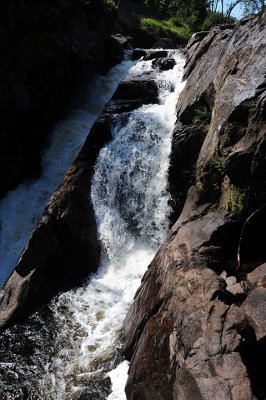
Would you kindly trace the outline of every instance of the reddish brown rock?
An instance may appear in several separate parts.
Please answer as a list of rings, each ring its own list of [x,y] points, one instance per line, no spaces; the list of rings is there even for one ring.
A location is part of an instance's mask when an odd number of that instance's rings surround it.
[[[174,223],[182,210],[186,198],[187,192],[190,186],[193,185],[195,178],[195,165],[203,142],[206,136],[206,132],[202,126],[203,125],[191,125],[183,126],[179,123],[177,123],[173,132],[172,146],[170,158],[170,163],[168,175],[169,189],[171,197],[171,206],[172,210],[171,221]]]
[[[258,287],[252,290],[242,305],[226,291],[225,281],[209,268],[214,261],[207,256],[204,247],[210,249],[220,232],[222,240],[222,228],[229,216],[216,214],[196,219],[196,226],[192,221],[180,226],[178,230],[173,230],[172,234],[156,256],[145,275],[125,322],[125,352],[127,357],[131,359],[128,382],[126,388],[127,398],[131,400],[139,397],[145,399],[208,399],[212,398],[227,399],[253,399],[252,382],[249,375],[249,360],[242,361],[242,355],[247,353],[246,345],[250,351],[261,338],[265,337],[265,294],[257,293]],[[258,364],[252,369],[256,372],[260,368]],[[256,331],[256,337],[251,333]]]
[[[124,351],[130,363],[126,392],[128,400],[207,400],[211,399],[228,400],[250,400],[266,398],[266,389],[264,376],[266,351],[265,303],[266,297],[264,265],[254,269],[266,260],[264,238],[255,227],[265,226],[266,168],[259,168],[265,164],[265,102],[266,39],[265,16],[247,19],[236,26],[216,28],[208,34],[202,33],[188,46],[186,75],[187,83],[177,106],[179,120],[172,150],[170,176],[171,188],[181,182],[182,196],[173,191],[179,204],[175,214],[180,214],[167,239],[159,250],[143,278],[127,316],[124,327],[125,342]],[[185,160],[188,149],[185,144],[192,143],[191,164]],[[229,275],[228,283],[235,283],[227,288],[225,280],[219,275],[223,270]],[[243,260],[236,262],[240,247]],[[187,170],[186,179],[181,177]]]

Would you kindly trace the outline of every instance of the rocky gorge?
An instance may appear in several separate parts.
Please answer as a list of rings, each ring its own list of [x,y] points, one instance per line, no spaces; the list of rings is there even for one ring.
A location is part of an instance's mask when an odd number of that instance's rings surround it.
[[[208,399],[259,400],[265,398],[266,392],[262,366],[265,359],[265,246],[261,232],[266,218],[265,197],[266,182],[265,131],[266,100],[265,15],[243,19],[235,25],[217,27],[209,32],[200,32],[192,37],[186,49],[186,63],[184,77],[187,81],[177,105],[168,178],[172,210],[170,218],[173,224],[166,241],[162,244],[143,277],[124,323],[124,353],[130,364],[126,393],[128,400]],[[92,175],[99,150],[112,138],[112,116],[135,110],[142,104],[159,104],[158,84],[152,71],[139,77],[128,78],[121,83],[93,127],[81,151],[52,197],[9,279],[0,294],[0,326],[15,337],[23,331],[19,322],[58,293],[80,284],[86,275],[97,270],[100,260],[100,244],[97,235],[95,217],[90,197]],[[153,60],[153,67],[162,70],[174,67],[174,61],[161,52],[147,53],[141,55],[148,60]],[[6,397],[28,399],[30,395],[25,386],[17,388],[17,392],[2,392]],[[2,342],[11,344],[2,333]],[[51,317],[44,317],[49,328]],[[22,357],[24,350],[20,348],[17,353]],[[31,348],[25,356],[31,358]],[[107,398],[108,389],[102,398]]]
[[[170,186],[175,200],[174,213],[178,218],[172,227],[168,238],[159,250],[143,278],[125,322],[125,342],[124,351],[130,362],[129,376],[126,387],[127,399],[264,399],[266,395],[265,383],[262,372],[265,358],[266,308],[265,276],[266,272],[263,232],[262,228],[265,224],[265,103],[265,43],[265,16],[242,20],[236,27],[222,26],[207,33],[196,34],[187,45],[187,58],[184,77],[188,80],[177,105],[177,122],[175,127],[169,175]]]

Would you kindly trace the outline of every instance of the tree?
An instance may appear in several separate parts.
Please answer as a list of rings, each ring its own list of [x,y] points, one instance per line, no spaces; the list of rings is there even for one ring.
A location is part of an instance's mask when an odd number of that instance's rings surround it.
[[[219,7],[221,11],[222,15],[224,15],[228,20],[232,13],[232,12],[237,5],[241,5],[243,10],[243,13],[247,15],[248,14],[252,14],[257,12],[261,12],[265,8],[266,0],[235,0],[230,2],[230,1],[227,2],[223,0],[210,0],[209,3],[209,8],[211,12],[217,12]]]
[[[266,1],[264,0],[242,0],[244,14],[251,14],[259,12],[263,12],[263,11],[266,6]]]
[[[230,3],[227,9],[226,14],[226,18],[229,19],[229,17],[230,17],[233,10],[237,5],[243,2],[243,0],[235,0],[234,2]]]
[[[218,12],[217,11],[217,7],[218,7],[219,0],[211,0],[210,2],[209,0],[208,7],[209,12],[214,13]]]

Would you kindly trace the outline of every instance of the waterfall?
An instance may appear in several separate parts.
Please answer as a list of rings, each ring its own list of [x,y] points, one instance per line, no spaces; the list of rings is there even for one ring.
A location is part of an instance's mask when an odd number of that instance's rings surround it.
[[[101,150],[96,163],[92,186],[92,199],[97,220],[98,230],[104,251],[100,268],[91,278],[85,287],[62,294],[53,305],[54,314],[58,324],[58,334],[57,339],[58,353],[47,365],[47,373],[43,380],[43,398],[61,399],[64,392],[67,399],[84,392],[93,399],[106,399],[108,391],[105,387],[108,381],[107,376],[111,377],[113,390],[107,399],[112,400],[125,400],[124,389],[127,372],[127,363],[120,360],[119,351],[121,344],[121,331],[124,319],[129,306],[140,283],[141,278],[168,230],[169,198],[167,190],[167,178],[172,132],[176,117],[175,108],[178,96],[183,86],[181,82],[183,66],[183,58],[177,53],[175,57],[177,63],[173,70],[158,73],[156,78],[160,93],[160,104],[145,105],[134,111],[115,116],[113,121],[112,140]],[[130,69],[129,74],[138,75],[152,70],[151,61],[140,61]]]
[[[125,60],[120,64],[111,69],[106,76],[96,76],[87,88],[86,99],[82,107],[72,112],[67,119],[58,123],[53,132],[50,146],[43,152],[42,159],[42,174],[39,179],[31,180],[27,180],[14,190],[10,191],[0,202],[0,287],[10,274],[28,240],[30,235],[42,213],[51,195],[59,184],[71,162],[74,160],[85,140],[91,127],[96,119],[101,113],[106,103],[111,97],[120,82],[126,75],[129,69],[134,63],[129,60]]]
[[[158,84],[160,100],[159,104],[145,105],[136,110],[118,115],[114,115],[112,123],[112,140],[102,148],[96,162],[91,195],[97,221],[99,235],[103,248],[101,264],[97,272],[93,274],[84,286],[60,295],[50,303],[49,307],[52,311],[55,334],[50,350],[45,347],[48,356],[35,354],[36,365],[44,364],[42,376],[32,378],[40,400],[79,400],[83,399],[104,400],[125,400],[124,388],[127,376],[128,363],[121,356],[121,338],[123,321],[144,273],[166,235],[169,227],[169,195],[167,189],[167,176],[172,134],[176,116],[175,108],[178,97],[183,87],[181,82],[184,62],[183,57],[178,52],[173,55],[177,63],[172,70],[157,73],[156,78]],[[152,71],[151,61],[140,61],[129,68],[129,74],[137,76]]]

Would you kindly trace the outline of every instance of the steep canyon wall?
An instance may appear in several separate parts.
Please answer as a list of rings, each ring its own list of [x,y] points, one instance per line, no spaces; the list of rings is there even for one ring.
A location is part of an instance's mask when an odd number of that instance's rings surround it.
[[[185,75],[187,82],[177,105],[177,120],[174,137],[169,175],[169,183],[173,198],[173,221],[177,218],[166,241],[161,247],[143,278],[125,322],[125,353],[130,362],[129,376],[126,388],[127,399],[166,400],[177,399],[188,400],[219,399],[248,400],[265,398],[266,390],[261,367],[265,362],[266,349],[265,345],[266,325],[265,305],[266,301],[265,280],[266,268],[265,239],[262,233],[265,226],[266,142],[266,76],[266,15],[241,20],[236,26],[223,26],[215,28],[211,31],[194,35],[188,45]]]

